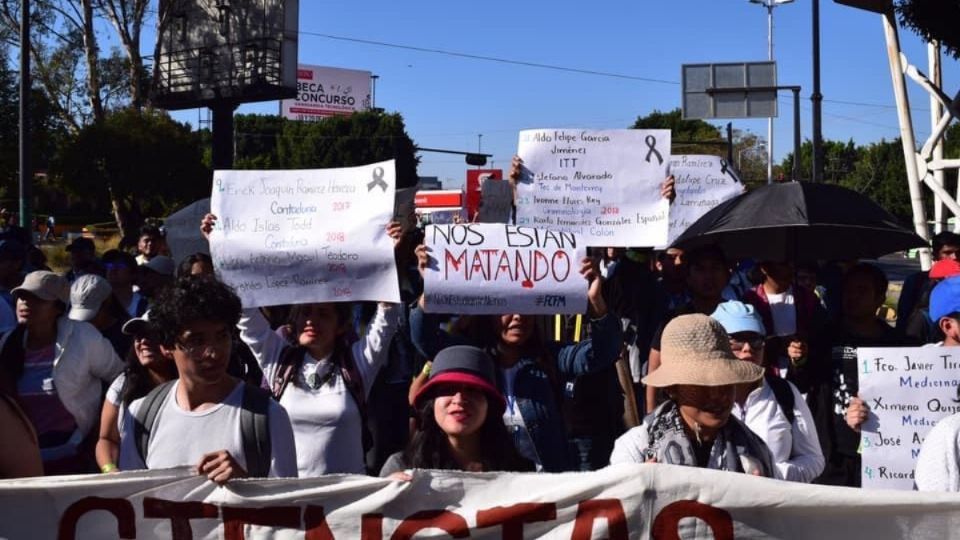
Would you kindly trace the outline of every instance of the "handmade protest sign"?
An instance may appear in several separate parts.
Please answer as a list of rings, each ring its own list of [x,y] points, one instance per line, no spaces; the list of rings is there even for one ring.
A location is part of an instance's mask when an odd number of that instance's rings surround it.
[[[360,301],[399,302],[399,288],[394,259],[393,243],[384,230],[394,214],[395,170],[393,160],[365,166],[337,169],[269,171],[215,171],[210,210],[220,218],[210,238],[211,255],[219,277],[235,289],[246,307],[317,302]]]
[[[669,202],[660,196],[661,185],[668,175],[671,135],[669,130],[621,130],[540,129],[521,131],[519,138],[518,155],[525,161],[517,188],[517,225],[529,226],[574,232],[589,246],[627,247],[632,246],[660,246],[667,242]]]
[[[960,352],[951,347],[921,347],[915,348],[858,348],[859,395],[871,409],[868,419],[861,429],[862,484],[863,488],[912,490],[914,481],[914,468],[921,445],[928,432],[939,420],[960,411],[960,404],[956,401],[960,382]]]
[[[707,155],[672,155],[670,162],[670,174],[674,175],[676,198],[670,208],[668,241],[663,246],[669,245],[697,220],[717,205],[744,192],[744,187],[734,171],[724,159],[717,156]]]
[[[430,251],[431,264],[424,274],[424,306],[426,311],[438,313],[486,314],[518,313],[531,314],[581,313],[586,312],[588,281],[579,273],[580,261],[585,257],[585,248],[574,233],[498,224],[462,224],[458,225],[431,225],[426,230],[425,243]]]
[[[482,223],[511,223],[513,215],[513,188],[510,180],[498,179],[491,174],[481,175],[481,195],[478,221]]]
[[[204,253],[209,254],[209,245],[202,235],[197,225],[210,210],[210,198],[204,198],[182,208],[164,219],[165,240],[174,260],[179,261],[195,253]]]

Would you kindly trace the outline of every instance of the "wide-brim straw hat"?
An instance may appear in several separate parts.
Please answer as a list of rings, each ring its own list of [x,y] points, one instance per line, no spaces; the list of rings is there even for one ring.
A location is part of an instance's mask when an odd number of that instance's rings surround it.
[[[661,366],[642,379],[643,383],[653,387],[667,387],[676,385],[719,386],[748,383],[758,381],[763,375],[763,368],[753,363],[737,359],[731,349],[728,335],[720,324],[709,316],[701,314],[681,315],[669,322],[662,333],[660,354]]]

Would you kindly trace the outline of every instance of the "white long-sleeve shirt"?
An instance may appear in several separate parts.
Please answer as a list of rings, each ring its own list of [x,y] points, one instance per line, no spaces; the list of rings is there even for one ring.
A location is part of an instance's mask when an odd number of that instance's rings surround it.
[[[742,408],[738,403],[734,404],[733,413],[767,444],[781,477],[786,480],[809,483],[824,470],[825,462],[819,442],[811,412],[805,401],[795,386],[787,381],[794,396],[794,411],[795,419],[793,425],[782,411],[773,391],[764,379],[761,386],[753,390],[747,397]]]
[[[956,492],[960,491],[960,413],[942,419],[931,429],[922,443],[915,467],[915,481],[917,489],[921,491],[931,491]]]
[[[311,374],[327,369],[324,365],[330,358],[314,359],[308,353],[295,380],[288,385],[279,402],[288,412],[296,441],[298,473],[300,478],[316,477],[324,474],[345,473],[365,474],[365,466],[362,442],[362,426],[360,410],[340,376],[332,377],[330,382],[313,389],[306,382]],[[397,329],[400,309],[395,305],[381,303],[366,332],[352,347],[352,354],[367,396],[380,369],[387,361],[390,343]],[[263,371],[266,380],[272,383],[278,373],[282,350],[289,344],[270,328],[269,324],[257,309],[246,309],[238,325],[242,340],[250,347]]]

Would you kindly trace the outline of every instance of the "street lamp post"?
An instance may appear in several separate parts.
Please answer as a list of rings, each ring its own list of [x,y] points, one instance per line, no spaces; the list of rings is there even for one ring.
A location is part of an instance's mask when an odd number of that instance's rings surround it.
[[[749,0],[750,2],[764,6],[767,10],[768,16],[768,60],[774,61],[773,36],[773,11],[775,7],[795,1],[793,0]],[[773,117],[768,118],[767,141],[768,162],[767,171],[767,178],[768,184],[773,183],[773,149],[774,145],[773,122]]]

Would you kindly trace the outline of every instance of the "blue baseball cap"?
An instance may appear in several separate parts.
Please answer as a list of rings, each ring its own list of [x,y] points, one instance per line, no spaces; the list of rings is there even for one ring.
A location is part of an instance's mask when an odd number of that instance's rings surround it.
[[[946,279],[935,286],[931,293],[930,298],[929,313],[931,318],[935,323],[944,317],[946,317],[953,313],[960,312],[960,276]]]
[[[711,317],[721,324],[728,334],[733,334],[743,332],[752,332],[763,336],[767,335],[761,318],[754,306],[738,301],[727,301],[720,303]]]

